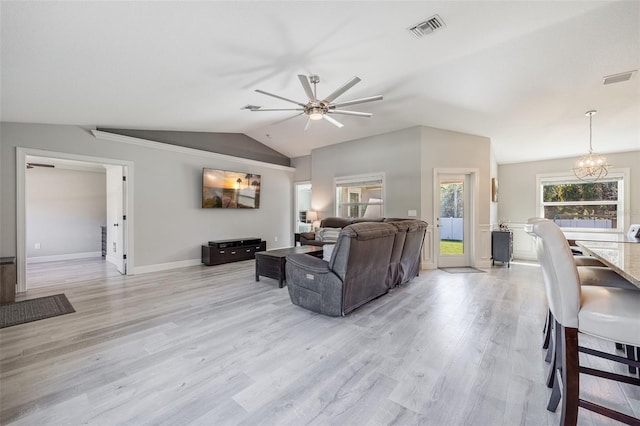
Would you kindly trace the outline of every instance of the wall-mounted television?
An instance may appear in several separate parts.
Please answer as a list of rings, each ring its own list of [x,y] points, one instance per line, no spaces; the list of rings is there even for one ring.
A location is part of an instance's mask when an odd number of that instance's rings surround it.
[[[204,168],[202,175],[202,208],[238,208],[257,209],[260,205],[260,196],[261,176],[256,174],[246,173]]]

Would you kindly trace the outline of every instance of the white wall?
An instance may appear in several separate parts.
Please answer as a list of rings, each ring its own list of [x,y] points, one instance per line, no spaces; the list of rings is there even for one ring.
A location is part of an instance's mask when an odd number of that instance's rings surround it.
[[[435,265],[435,242],[433,238],[434,210],[433,175],[435,168],[466,169],[477,169],[479,184],[477,198],[478,202],[472,261],[473,265],[481,267],[490,266],[491,246],[490,236],[491,224],[490,192],[492,164],[496,161],[492,160],[490,138],[428,127],[422,127],[422,160],[421,164],[423,185],[422,190],[422,218],[430,224],[427,235],[427,248],[431,251],[425,253],[424,265]]]
[[[319,212],[320,218],[335,216],[335,200],[334,177],[384,172],[385,176],[385,194],[384,215],[388,217],[407,217],[408,210],[416,210],[420,218],[420,191],[421,185],[420,162],[420,127],[414,127],[408,129],[346,142],[312,150],[311,156],[312,208]]]
[[[563,159],[507,164],[498,166],[500,181],[500,200],[498,213],[499,218],[508,220],[514,232],[514,257],[522,259],[536,259],[530,237],[522,229],[528,218],[538,216],[536,197],[536,175],[546,173],[557,173],[564,172],[571,174],[576,158],[567,158]],[[607,162],[613,167],[630,169],[630,194],[629,215],[631,223],[640,223],[640,150],[631,152],[606,154]]]
[[[474,264],[480,266],[490,265],[490,227],[495,215],[491,213],[490,191],[491,177],[497,175],[497,167],[488,138],[426,127],[414,127],[402,130],[312,150],[310,168],[306,157],[300,157],[292,160],[292,165],[301,166],[301,174],[296,173],[296,179],[307,180],[306,172],[310,171],[312,184],[312,208],[320,212],[321,217],[334,216],[334,177],[381,172],[385,173],[385,217],[408,217],[408,210],[416,210],[419,218],[427,221],[429,225],[425,246],[424,265],[429,267],[434,265],[433,250],[433,168],[468,168],[477,169],[479,174],[478,215],[479,225],[475,235]]]
[[[105,225],[106,213],[105,173],[71,170],[36,167],[25,171],[25,182],[27,249],[28,259],[45,257],[51,260],[61,256],[66,258],[79,257],[87,257],[91,254],[100,256],[101,248],[101,225]],[[40,243],[40,248],[36,250],[35,245]]]
[[[126,160],[134,163],[134,215],[135,264],[137,272],[152,270],[158,265],[178,265],[182,262],[199,262],[201,245],[210,240],[239,237],[258,237],[267,241],[268,248],[286,246],[292,239],[292,195],[293,169],[286,167],[201,153],[181,153],[156,149],[125,143],[96,139],[89,130],[74,126],[9,123],[0,123],[2,181],[0,187],[2,219],[0,226],[1,256],[16,256],[16,147],[21,147],[96,157]],[[258,174],[262,177],[260,210],[201,209],[201,189],[202,169],[206,167]]]
[[[495,157],[495,153],[492,144],[490,150],[490,178],[496,178],[498,185],[498,195],[500,194],[500,180],[498,174],[498,165]],[[491,230],[496,229],[500,219],[498,215],[498,208],[500,199],[499,195],[498,197],[498,202],[490,201],[490,218]],[[490,200],[491,198],[491,186],[490,188]]]

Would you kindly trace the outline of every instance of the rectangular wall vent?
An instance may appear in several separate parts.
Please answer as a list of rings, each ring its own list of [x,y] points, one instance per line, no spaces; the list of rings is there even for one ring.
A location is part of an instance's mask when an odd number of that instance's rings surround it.
[[[420,38],[424,36],[442,28],[445,26],[444,21],[437,14],[423,21],[408,28],[408,29],[416,38]]]
[[[631,79],[633,75],[637,70],[632,70],[634,71],[630,71],[618,74],[603,77],[603,84],[605,85],[622,82],[627,81]]]

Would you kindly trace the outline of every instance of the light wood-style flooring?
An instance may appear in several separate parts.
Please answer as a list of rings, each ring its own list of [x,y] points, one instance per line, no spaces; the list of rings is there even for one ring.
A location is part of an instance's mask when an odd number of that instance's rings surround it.
[[[27,263],[27,289],[32,289],[55,285],[78,283],[89,285],[92,283],[103,283],[105,278],[110,277],[119,276],[116,266],[108,262],[102,257],[89,258],[59,261],[35,263]]]
[[[287,288],[279,289],[275,279],[254,280],[254,260],[212,267],[198,266],[135,276],[115,276],[29,291],[28,298],[64,292],[78,312],[0,330],[0,423],[4,425],[189,425],[557,425],[560,416],[545,410],[550,391],[544,384],[547,369],[541,344],[546,305],[540,269],[534,265],[513,263],[511,268],[495,267],[484,273],[452,274],[442,271],[425,271],[410,283],[370,303],[343,318],[324,317],[290,304]],[[640,388],[585,377],[582,395],[635,415],[640,415]],[[580,425],[608,425],[617,423],[580,409]],[[597,359],[590,364],[623,373],[627,370]],[[613,350],[611,346],[584,339],[591,346]]]

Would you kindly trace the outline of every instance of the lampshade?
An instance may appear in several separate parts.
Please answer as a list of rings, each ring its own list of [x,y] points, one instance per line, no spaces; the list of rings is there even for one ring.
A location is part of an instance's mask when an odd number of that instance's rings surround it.
[[[307,222],[313,222],[318,220],[318,215],[316,211],[307,211],[306,214],[306,218]]]
[[[581,180],[589,182],[592,182],[605,177],[608,173],[608,165],[605,157],[594,152],[592,148],[592,116],[596,114],[596,110],[586,111],[585,115],[589,115],[589,153],[579,158],[576,162],[573,170],[576,177]]]

